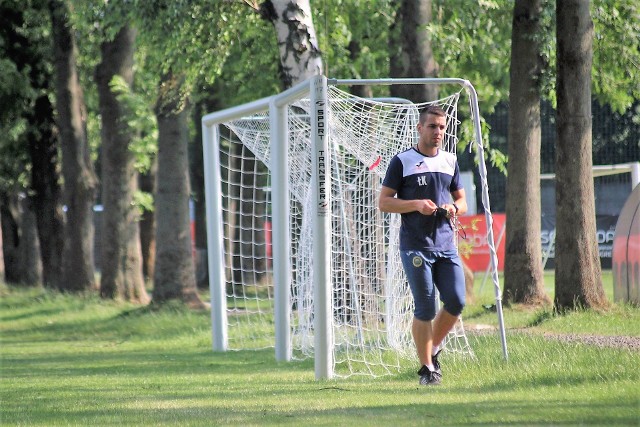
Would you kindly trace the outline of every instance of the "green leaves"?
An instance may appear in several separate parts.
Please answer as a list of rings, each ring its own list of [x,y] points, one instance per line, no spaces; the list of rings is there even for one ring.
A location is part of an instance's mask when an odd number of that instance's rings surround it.
[[[0,2],[0,191],[5,191],[12,187],[27,187],[29,180],[30,172],[27,140],[29,131],[36,135],[39,131],[32,122],[34,107],[37,98],[48,95],[51,78],[51,27],[48,8],[45,3],[25,2],[7,0]]]
[[[595,0],[591,10],[594,26],[593,88],[594,95],[601,103],[610,105],[613,110],[622,113],[640,98],[640,42],[640,9],[636,3],[629,0],[608,1],[602,0]]]
[[[481,1],[473,2],[462,0],[434,0],[433,23],[426,29],[431,39],[435,57],[438,64],[440,77],[456,77],[468,79],[477,90],[482,111],[486,114],[492,112],[497,103],[508,98],[511,26],[513,6],[512,2]]]
[[[111,90],[115,93],[118,100],[127,106],[128,113],[126,117],[128,128],[134,130],[134,137],[129,147],[135,158],[135,167],[140,172],[145,172],[149,170],[157,152],[157,139],[158,135],[156,118],[150,108],[148,100],[143,96],[132,92],[129,86],[122,76],[115,75],[110,83]]]

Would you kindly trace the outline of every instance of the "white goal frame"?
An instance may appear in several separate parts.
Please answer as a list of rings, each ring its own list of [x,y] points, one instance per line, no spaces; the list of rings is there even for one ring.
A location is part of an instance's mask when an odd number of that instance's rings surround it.
[[[498,259],[493,236],[493,225],[488,192],[487,175],[476,90],[469,81],[457,78],[357,79],[328,79],[324,76],[315,76],[278,94],[235,107],[205,115],[202,120],[209,276],[211,301],[212,343],[214,351],[228,351],[225,285],[225,263],[219,147],[220,141],[219,125],[227,121],[248,116],[260,111],[269,110],[271,142],[272,214],[275,344],[275,356],[278,361],[291,361],[289,295],[291,287],[291,273],[286,262],[279,261],[290,259],[289,200],[289,186],[287,176],[288,154],[285,140],[282,136],[287,134],[287,103],[308,96],[312,108],[310,112],[313,160],[313,195],[316,207],[313,217],[313,261],[315,266],[322,266],[314,270],[314,343],[315,373],[317,379],[333,377],[331,293],[330,258],[330,223],[328,202],[331,174],[325,173],[330,158],[326,155],[330,135],[326,126],[328,85],[457,85],[465,89],[469,98],[471,119],[474,126],[474,139],[482,192],[482,199],[487,227],[487,240],[490,252],[490,269],[494,287],[500,336],[504,359],[508,356],[502,308],[502,295],[498,275]]]

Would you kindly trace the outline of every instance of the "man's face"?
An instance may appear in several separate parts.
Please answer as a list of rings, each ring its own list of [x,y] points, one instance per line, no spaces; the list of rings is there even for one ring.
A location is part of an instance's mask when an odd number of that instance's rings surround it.
[[[419,123],[417,128],[419,133],[421,142],[430,148],[439,147],[443,140],[446,127],[446,118],[432,114],[427,114],[424,123]]]

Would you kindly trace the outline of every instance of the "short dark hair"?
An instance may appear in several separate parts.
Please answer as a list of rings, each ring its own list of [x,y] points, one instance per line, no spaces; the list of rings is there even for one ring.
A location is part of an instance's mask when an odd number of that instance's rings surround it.
[[[440,107],[436,105],[429,105],[425,107],[420,111],[420,123],[422,123],[426,120],[426,116],[430,114],[435,115],[441,117],[446,117],[446,112]]]

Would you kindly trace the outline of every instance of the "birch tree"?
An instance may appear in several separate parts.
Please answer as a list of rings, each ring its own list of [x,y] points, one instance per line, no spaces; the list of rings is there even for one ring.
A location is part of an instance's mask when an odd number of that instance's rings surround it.
[[[261,15],[273,24],[276,34],[280,58],[280,77],[285,88],[291,87],[297,83],[305,80],[312,76],[322,74],[322,60],[311,12],[310,0],[268,0],[261,4]]]

